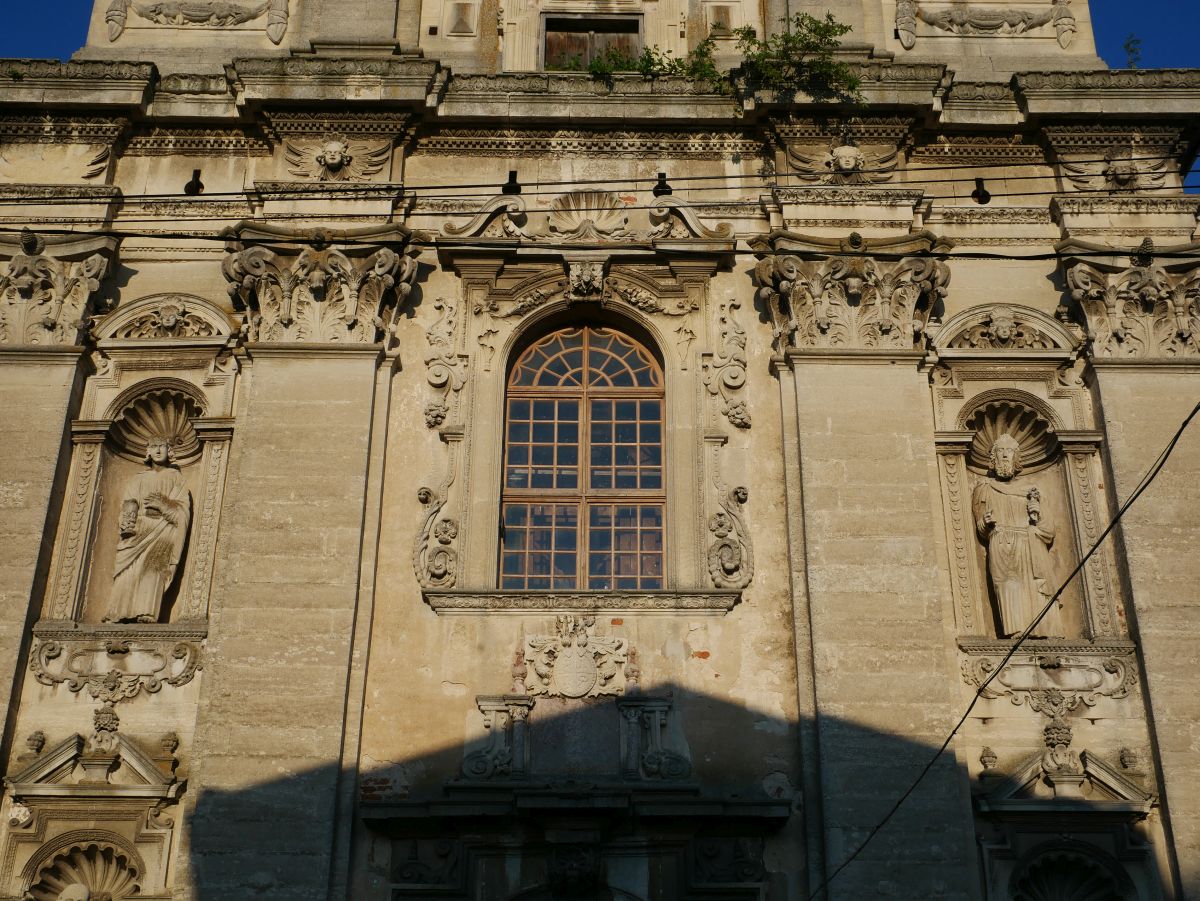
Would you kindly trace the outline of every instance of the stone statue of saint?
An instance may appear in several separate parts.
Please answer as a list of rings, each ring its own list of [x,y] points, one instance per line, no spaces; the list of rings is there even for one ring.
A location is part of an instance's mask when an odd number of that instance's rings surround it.
[[[148,442],[146,461],[148,468],[130,480],[123,497],[119,521],[120,539],[117,545],[113,584],[109,608],[103,620],[114,622],[158,622],[164,595],[175,577],[191,518],[191,499],[182,474],[172,462],[170,444],[159,437]]]
[[[1042,519],[1041,496],[1037,487],[1016,485],[1013,481],[1020,471],[1019,442],[1006,432],[995,439],[990,452],[991,472],[994,478],[981,480],[973,491],[972,508],[978,534],[987,551],[987,571],[999,608],[1001,637],[1012,637],[1026,628],[1044,607],[1057,586],[1050,584],[1049,550],[1054,540],[1054,528]],[[1064,635],[1060,612],[1060,602],[1056,602],[1030,637],[1060,637]]]

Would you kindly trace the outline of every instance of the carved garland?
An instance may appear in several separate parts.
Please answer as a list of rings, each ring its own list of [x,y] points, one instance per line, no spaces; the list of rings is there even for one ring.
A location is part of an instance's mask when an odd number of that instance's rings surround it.
[[[110,42],[116,41],[125,31],[130,10],[145,19],[159,25],[175,26],[230,27],[240,25],[267,15],[266,34],[273,44],[279,44],[283,38],[289,21],[289,0],[259,0],[239,3],[232,0],[111,0],[105,16]]]
[[[1019,35],[1050,25],[1054,27],[1059,45],[1065,50],[1073,43],[1077,30],[1076,19],[1069,5],[1071,0],[1049,0],[1049,8],[1039,12],[1008,8],[996,8],[961,4],[936,10],[923,9],[919,0],[897,0],[895,23],[900,42],[904,49],[911,50],[916,44],[918,20],[943,31],[962,36]]]

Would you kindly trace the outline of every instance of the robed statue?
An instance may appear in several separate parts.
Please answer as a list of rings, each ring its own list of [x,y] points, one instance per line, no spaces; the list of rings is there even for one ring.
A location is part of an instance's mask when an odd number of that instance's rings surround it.
[[[1011,434],[1003,433],[995,440],[990,451],[990,471],[993,478],[984,478],[974,487],[972,507],[977,532],[987,551],[987,573],[999,608],[1001,637],[1013,637],[1028,627],[1046,605],[1057,587],[1051,583],[1049,551],[1054,541],[1054,527],[1043,520],[1040,493],[1037,487],[1016,485],[1013,480],[1020,473],[1019,443]],[[1061,602],[1057,601],[1032,631],[1031,637],[1062,637]]]
[[[104,620],[114,622],[158,622],[164,597],[175,578],[191,518],[191,499],[183,476],[173,462],[170,443],[158,437],[148,443],[146,457],[147,469],[131,479],[126,487],[119,514],[120,539],[117,546],[111,598]]]

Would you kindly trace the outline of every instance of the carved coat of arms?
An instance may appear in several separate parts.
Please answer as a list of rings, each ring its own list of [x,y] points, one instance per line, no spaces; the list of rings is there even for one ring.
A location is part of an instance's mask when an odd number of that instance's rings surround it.
[[[530,664],[525,686],[529,694],[579,698],[621,694],[625,687],[624,667],[628,657],[625,639],[595,636],[595,617],[568,614],[556,617],[556,634],[552,636],[533,636],[526,639],[525,657]]]

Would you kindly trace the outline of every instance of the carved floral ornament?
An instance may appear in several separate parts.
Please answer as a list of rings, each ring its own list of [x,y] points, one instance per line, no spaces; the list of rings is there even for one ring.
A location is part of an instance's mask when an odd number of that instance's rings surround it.
[[[281,229],[237,227],[230,233],[223,269],[235,307],[247,311],[245,330],[249,341],[373,344],[382,337],[391,341],[396,314],[411,290],[417,271],[415,254],[408,246],[410,231],[394,224],[381,229],[374,227],[343,232],[300,235]]]
[[[1161,249],[1159,258],[1153,241],[1148,238],[1124,259],[1113,248],[1070,239],[1055,246],[1062,258],[1072,299],[1079,304],[1085,319],[1094,357],[1101,359],[1179,359],[1200,357],[1200,244],[1193,243]]]
[[[126,29],[130,12],[148,21],[162,26],[226,28],[239,26],[266,16],[265,32],[272,43],[279,44],[283,38],[289,22],[289,0],[111,0],[105,15],[110,43],[117,40]]]
[[[936,255],[948,251],[952,244],[926,231],[898,238],[868,239],[854,232],[845,240],[815,238],[778,230],[750,244],[761,257],[753,276],[770,313],[777,350],[820,348],[841,349],[917,349],[932,311],[944,297],[950,278],[949,267]]]
[[[25,229],[14,246],[9,238],[0,238],[0,260],[8,259],[0,270],[0,345],[74,345],[81,341],[96,305],[96,294],[116,248],[117,238],[60,236],[49,240]]]
[[[1059,46],[1066,50],[1073,43],[1077,30],[1076,18],[1070,8],[1070,0],[1045,0],[1045,6],[1040,10],[990,6],[983,3],[959,3],[949,6],[924,0],[897,0],[895,24],[901,45],[908,51],[916,45],[918,20],[939,30],[963,36],[1020,35],[1049,26],[1053,26]]]

